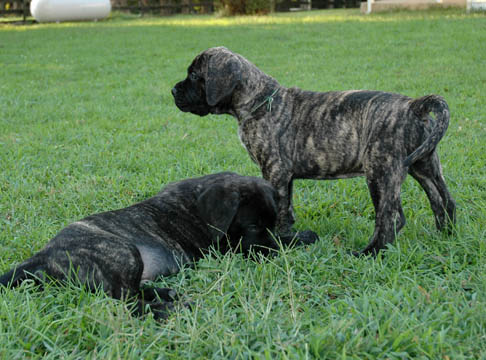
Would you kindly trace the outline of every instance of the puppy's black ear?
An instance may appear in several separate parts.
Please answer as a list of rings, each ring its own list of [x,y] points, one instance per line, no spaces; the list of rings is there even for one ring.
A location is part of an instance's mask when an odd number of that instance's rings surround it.
[[[208,68],[205,87],[206,95],[206,100],[209,106],[215,106],[226,98],[230,97],[241,80],[241,72],[242,66],[238,57],[227,50],[224,49],[209,57]]]
[[[238,192],[228,189],[221,185],[213,185],[202,193],[197,200],[197,208],[200,216],[208,225],[213,240],[219,240],[228,230],[237,212],[240,202],[240,196]]]
[[[270,185],[266,186],[262,186],[264,197],[263,195],[262,201],[264,201],[267,209],[271,211],[271,214],[275,216],[276,219],[278,209],[277,208],[277,202],[278,196],[276,190]]]

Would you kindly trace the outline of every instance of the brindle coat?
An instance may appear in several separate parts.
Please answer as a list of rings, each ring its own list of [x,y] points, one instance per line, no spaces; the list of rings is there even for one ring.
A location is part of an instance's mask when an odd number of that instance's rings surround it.
[[[234,115],[238,121],[240,139],[252,158],[260,167],[264,178],[272,183],[279,195],[277,229],[280,234],[289,234],[294,220],[292,205],[292,180],[297,179],[337,179],[365,175],[375,210],[375,231],[363,253],[374,254],[394,240],[396,233],[405,225],[405,218],[401,207],[400,190],[407,173],[411,174],[424,189],[430,201],[438,230],[455,223],[455,203],[446,186],[436,150],[436,146],[445,133],[449,122],[449,108],[442,97],[434,95],[413,99],[400,94],[363,90],[320,92],[303,91],[297,88],[285,88],[242,56],[222,47],[208,49],[197,56],[189,67],[187,78],[175,85],[172,91],[178,109],[203,116],[209,113]],[[435,113],[435,118],[429,116],[430,111]]]
[[[170,289],[141,289],[141,283],[178,272],[181,265],[197,260],[212,246],[223,253],[231,249],[247,253],[253,246],[263,250],[277,247],[271,234],[276,222],[276,193],[272,186],[261,178],[240,176],[233,173],[220,173],[169,184],[156,196],[126,208],[92,215],[69,225],[58,233],[41,251],[0,277],[0,284],[8,287],[18,286],[24,279],[43,279],[44,275],[61,281],[73,276],[90,289],[102,288],[107,294],[115,298],[135,297],[135,314],[142,315],[147,304],[157,318],[163,318],[173,306],[175,292]]]

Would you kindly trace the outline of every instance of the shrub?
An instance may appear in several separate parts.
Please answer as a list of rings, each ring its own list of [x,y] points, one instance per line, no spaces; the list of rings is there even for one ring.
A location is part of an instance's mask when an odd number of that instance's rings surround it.
[[[245,15],[266,14],[274,10],[274,0],[217,0],[215,5],[219,13],[224,16]]]

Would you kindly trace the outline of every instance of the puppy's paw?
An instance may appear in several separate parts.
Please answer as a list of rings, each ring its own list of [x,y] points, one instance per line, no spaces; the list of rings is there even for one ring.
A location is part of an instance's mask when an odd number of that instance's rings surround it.
[[[158,301],[160,302],[152,302],[149,304],[145,304],[149,306],[150,311],[153,315],[154,319],[160,321],[165,320],[169,317],[170,313],[174,312],[176,308],[175,304],[172,302],[162,301]]]
[[[382,248],[378,248],[367,246],[369,247],[367,247],[361,251],[352,251],[349,253],[353,256],[360,258],[368,258],[375,259],[378,255],[381,252]]]
[[[159,299],[166,301],[176,301],[180,299],[180,297],[175,290],[174,290],[170,288],[153,288],[153,291]]]
[[[311,230],[303,230],[305,231],[300,231],[296,234],[297,240],[297,245],[307,245],[312,244],[318,241],[319,237],[316,233]]]
[[[188,308],[186,309],[192,310],[196,307],[196,303],[192,301],[177,302],[167,301],[155,301],[149,304],[150,311],[156,320],[160,321],[165,320],[169,317],[171,313],[175,312],[179,309]]]
[[[299,231],[295,233],[286,235],[280,236],[282,243],[287,246],[296,246],[309,245],[314,243],[319,240],[319,236],[314,232],[310,230],[306,230],[302,231]]]
[[[147,301],[158,301],[156,300],[170,301],[168,302],[179,300],[179,296],[176,291],[170,288],[165,288],[153,287],[145,285],[141,289],[140,293],[142,298]]]

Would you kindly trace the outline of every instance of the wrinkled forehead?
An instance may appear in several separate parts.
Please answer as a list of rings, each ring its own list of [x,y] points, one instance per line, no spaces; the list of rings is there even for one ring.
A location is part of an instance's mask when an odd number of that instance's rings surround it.
[[[241,58],[241,56],[237,54],[233,53],[227,49],[223,47],[216,47],[205,50],[198,55],[196,57],[188,68],[188,73],[193,72],[204,71],[204,69],[207,69],[208,63],[210,58],[214,57],[221,61],[227,61],[230,59]]]
[[[188,68],[187,71],[188,73],[202,71],[207,61],[207,57],[206,54],[202,53],[197,56],[196,57],[192,62]]]

